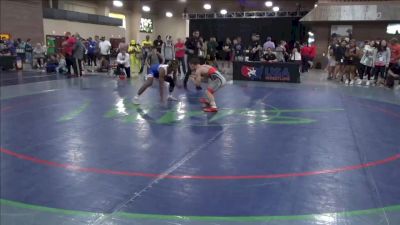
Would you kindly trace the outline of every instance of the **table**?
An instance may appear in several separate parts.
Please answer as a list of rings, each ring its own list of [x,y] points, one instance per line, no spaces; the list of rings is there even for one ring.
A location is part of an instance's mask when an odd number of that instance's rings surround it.
[[[15,64],[16,58],[15,56],[5,55],[4,56],[0,56],[0,68],[6,70],[8,70],[14,68]]]
[[[300,64],[292,62],[283,63],[277,62],[273,63],[261,62],[239,61],[233,61],[233,80],[255,81],[270,82],[279,82],[300,83],[300,71],[299,73]]]

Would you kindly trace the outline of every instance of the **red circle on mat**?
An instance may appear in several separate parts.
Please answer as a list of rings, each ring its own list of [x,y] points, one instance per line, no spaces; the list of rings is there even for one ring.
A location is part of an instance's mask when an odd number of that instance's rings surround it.
[[[372,167],[389,163],[400,159],[400,154],[397,154],[384,159],[361,164],[329,169],[314,171],[291,173],[272,174],[250,175],[173,175],[169,173],[163,173],[159,174],[138,172],[130,171],[119,171],[107,169],[81,167],[70,164],[65,164],[41,159],[31,156],[14,152],[8,149],[0,148],[0,152],[23,160],[30,161],[37,164],[45,165],[58,168],[62,168],[73,171],[82,172],[86,172],[90,173],[114,175],[124,176],[141,177],[163,178],[170,179],[186,179],[209,180],[229,180],[252,179],[273,179],[295,177],[300,177],[325,174],[330,174],[349,171]]]

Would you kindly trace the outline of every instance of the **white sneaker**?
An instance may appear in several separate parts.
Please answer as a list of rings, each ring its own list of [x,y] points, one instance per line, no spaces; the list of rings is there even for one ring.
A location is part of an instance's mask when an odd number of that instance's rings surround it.
[[[179,100],[171,95],[169,96],[168,96],[167,100],[172,101],[177,101]]]
[[[370,86],[370,81],[368,80],[367,79],[366,86]]]
[[[134,104],[139,105],[140,104],[139,100],[139,96],[135,96],[132,101]]]
[[[362,85],[362,82],[364,82],[360,79],[357,80],[357,85]]]
[[[354,80],[351,80],[349,85],[352,85],[350,86],[354,85]]]
[[[349,85],[349,80],[346,80],[345,83],[345,85]]]

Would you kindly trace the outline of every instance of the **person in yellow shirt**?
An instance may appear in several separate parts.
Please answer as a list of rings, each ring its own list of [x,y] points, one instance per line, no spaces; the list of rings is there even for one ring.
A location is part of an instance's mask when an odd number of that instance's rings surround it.
[[[136,41],[132,39],[128,48],[128,53],[130,54],[131,66],[131,73],[136,74],[140,68],[141,49],[141,48],[140,44],[136,43]]]
[[[141,68],[139,72],[140,75],[143,71],[145,64],[146,59],[153,45],[153,43],[150,39],[150,36],[148,35],[146,35],[146,39],[142,41],[142,61]]]

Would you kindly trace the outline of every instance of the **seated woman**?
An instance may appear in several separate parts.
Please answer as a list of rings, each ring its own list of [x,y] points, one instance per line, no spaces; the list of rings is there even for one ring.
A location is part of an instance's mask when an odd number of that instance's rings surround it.
[[[33,50],[33,58],[35,59],[34,62],[34,67],[40,69],[44,67],[44,63],[45,53],[43,46],[39,43],[37,43],[35,48]]]

